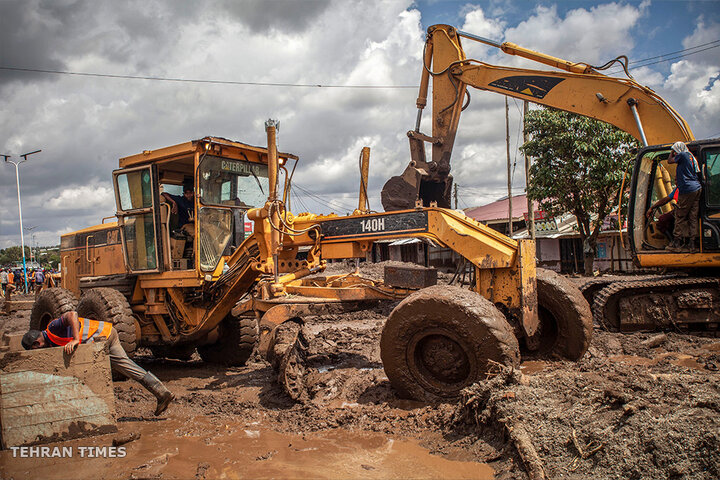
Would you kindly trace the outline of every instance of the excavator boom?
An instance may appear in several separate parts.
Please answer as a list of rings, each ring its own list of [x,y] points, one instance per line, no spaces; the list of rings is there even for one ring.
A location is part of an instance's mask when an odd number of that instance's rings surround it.
[[[634,136],[645,145],[666,143],[680,140],[688,142],[694,139],[691,129],[681,116],[654,91],[630,78],[616,78],[601,74],[595,68],[583,63],[575,63],[523,48],[511,43],[499,44],[455,29],[447,25],[438,25],[428,28],[420,90],[417,101],[418,113],[415,129],[409,133],[411,161],[403,174],[388,181],[382,191],[382,204],[387,211],[414,207],[418,199],[426,206],[435,201],[439,207],[449,207],[452,178],[450,174],[450,161],[461,113],[466,106],[467,86],[497,93],[586,116],[612,124]],[[461,45],[460,36],[497,47],[507,54],[516,55],[563,70],[548,71],[497,66],[467,58]],[[423,135],[419,129],[422,112],[426,105],[430,79],[432,79],[432,136]],[[425,159],[425,142],[432,145],[431,161]]]

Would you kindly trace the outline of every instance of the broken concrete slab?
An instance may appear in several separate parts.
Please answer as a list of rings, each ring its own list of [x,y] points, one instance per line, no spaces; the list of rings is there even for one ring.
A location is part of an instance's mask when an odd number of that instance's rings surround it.
[[[12,334],[4,333],[0,339],[0,353],[11,351],[20,351],[24,350],[21,343],[23,334]]]
[[[117,431],[115,416],[114,396],[109,359],[103,342],[79,346],[72,355],[66,355],[61,347],[24,351],[10,351],[0,355],[0,430],[2,447],[33,445]]]
[[[34,300],[5,300],[3,307],[4,314],[8,314],[19,311],[31,310],[34,304]]]

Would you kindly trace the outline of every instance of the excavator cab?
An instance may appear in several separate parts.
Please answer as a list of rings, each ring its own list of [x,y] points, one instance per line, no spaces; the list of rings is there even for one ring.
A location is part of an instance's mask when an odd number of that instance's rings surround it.
[[[645,214],[652,204],[670,194],[675,186],[675,164],[668,164],[669,145],[644,148],[637,157],[632,182],[628,223],[631,236],[631,247],[634,253],[639,256],[642,265],[651,266],[653,255],[662,253],[666,258],[667,253],[664,249],[670,238],[659,229],[659,216],[672,211],[674,202],[668,203],[648,220]],[[703,192],[700,200],[698,225],[699,231],[698,253],[680,255],[672,262],[674,266],[682,266],[691,267],[703,262],[701,255],[716,256],[720,248],[720,141],[715,140],[688,142],[687,146],[698,161],[703,188]]]

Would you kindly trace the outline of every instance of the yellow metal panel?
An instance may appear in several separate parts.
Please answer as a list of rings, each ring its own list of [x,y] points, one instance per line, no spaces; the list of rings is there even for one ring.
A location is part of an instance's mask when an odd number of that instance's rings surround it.
[[[531,336],[536,332],[539,325],[537,292],[536,263],[536,245],[534,241],[530,240],[522,240],[519,242],[520,252],[520,281],[522,308],[522,322],[527,336]]]
[[[716,253],[675,253],[660,252],[656,253],[637,254],[638,261],[642,267],[720,267],[720,254]]]
[[[506,268],[515,264],[517,253],[517,242],[491,229],[466,218],[462,218],[453,214],[449,211],[437,209],[429,209],[429,228],[436,239],[469,260],[475,265],[481,268]]]
[[[583,115],[610,123],[640,139],[639,131],[627,102],[628,98],[635,98],[639,103],[638,109],[649,144],[662,144],[678,140],[691,141],[694,137],[687,123],[660,97],[651,90],[628,79],[613,78],[600,75],[545,71],[495,66],[482,63],[479,65],[463,66],[459,80],[480,89],[486,90]],[[489,84],[506,78],[520,76],[532,76],[562,80],[540,98],[524,92],[517,92]],[[600,102],[595,94],[600,92],[607,101]]]
[[[324,259],[337,259],[360,258],[365,257],[366,253],[357,242],[347,242],[345,243],[323,244],[321,247],[321,254]]]

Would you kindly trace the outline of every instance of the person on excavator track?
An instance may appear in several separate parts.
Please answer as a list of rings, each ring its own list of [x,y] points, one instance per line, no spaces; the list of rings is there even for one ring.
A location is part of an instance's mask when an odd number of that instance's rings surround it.
[[[676,183],[679,194],[675,214],[675,226],[673,232],[673,242],[665,248],[671,252],[693,252],[695,248],[695,242],[698,237],[698,227],[699,205],[702,187],[698,177],[699,167],[695,158],[683,142],[678,141],[672,145],[668,163],[677,164],[676,173]]]
[[[45,331],[30,330],[22,337],[22,345],[26,350],[50,347],[62,346],[67,354],[71,355],[80,343],[89,343],[97,341],[107,341],[111,367],[115,371],[138,382],[157,398],[155,415],[159,415],[165,411],[172,400],[174,396],[157,377],[142,368],[129,358],[120,343],[117,331],[113,327],[111,323],[82,318],[74,311],[69,311],[49,323]]]

